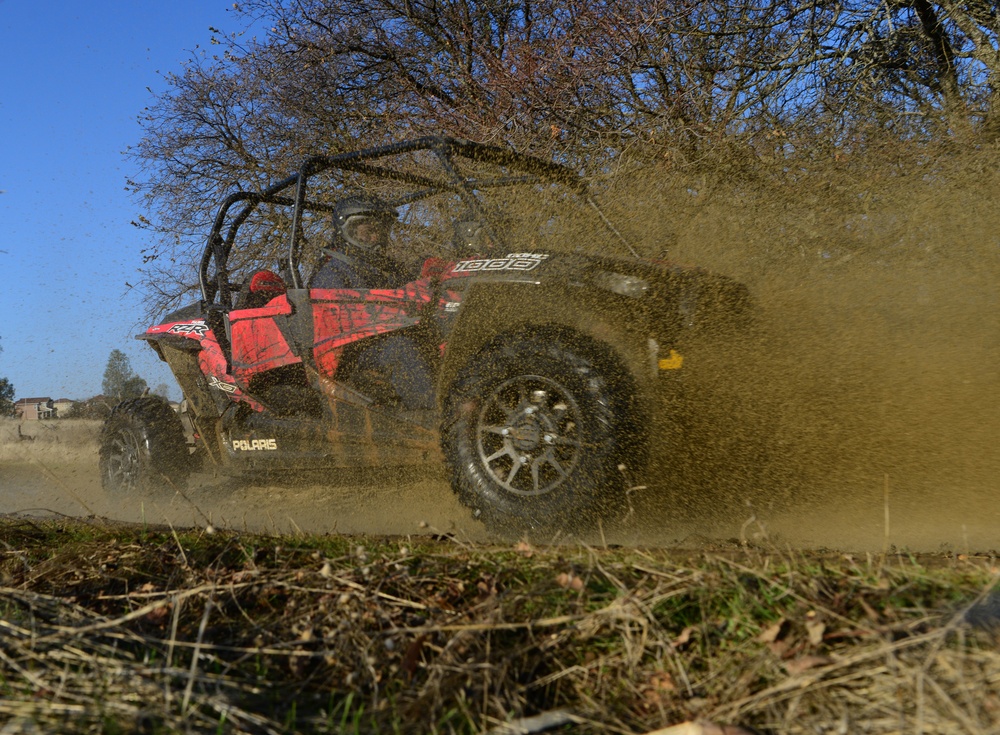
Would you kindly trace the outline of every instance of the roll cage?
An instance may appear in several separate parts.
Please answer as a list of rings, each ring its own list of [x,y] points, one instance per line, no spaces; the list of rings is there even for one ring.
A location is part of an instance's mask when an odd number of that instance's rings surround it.
[[[286,254],[281,262],[281,269],[289,288],[300,289],[304,285],[298,268],[302,238],[303,216],[304,211],[333,212],[334,204],[308,200],[309,178],[317,174],[332,169],[368,175],[417,187],[414,191],[392,200],[392,206],[399,206],[441,193],[456,194],[474,216],[485,220],[483,206],[476,194],[477,190],[537,183],[559,183],[572,190],[596,210],[603,223],[635,254],[631,247],[600,209],[588,192],[586,182],[577,174],[565,166],[503,148],[444,136],[427,136],[407,141],[329,156],[319,155],[307,158],[295,173],[259,192],[236,191],[223,201],[216,216],[200,262],[199,277],[202,297],[206,303],[230,304],[233,295],[227,265],[239,228],[260,204],[271,203],[293,208],[291,230]],[[387,158],[417,151],[429,151],[436,159],[442,176],[436,177],[400,170],[384,163]],[[463,175],[459,160],[494,165],[515,173],[485,178],[473,178]],[[229,218],[230,209],[241,202],[246,204],[233,217]]]

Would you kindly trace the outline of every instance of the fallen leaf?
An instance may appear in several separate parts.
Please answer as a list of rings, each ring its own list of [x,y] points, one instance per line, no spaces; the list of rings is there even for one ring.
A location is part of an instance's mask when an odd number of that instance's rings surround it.
[[[790,643],[786,640],[781,640],[766,644],[768,649],[776,658],[783,658],[788,652],[790,648]]]
[[[764,643],[773,643],[778,639],[786,622],[785,618],[781,618],[775,623],[770,626],[757,636],[757,641]]]
[[[487,735],[528,735],[568,724],[574,724],[579,722],[578,717],[566,710],[554,710],[529,717],[519,718],[487,731]]]
[[[410,678],[414,676],[420,661],[424,644],[427,639],[427,634],[421,634],[408,646],[400,665],[400,669]]]
[[[477,583],[477,591],[480,598],[489,598],[497,595],[497,589],[495,579],[490,575],[484,575]],[[459,595],[455,595],[456,599]]]
[[[576,591],[582,590],[584,586],[584,582],[581,578],[571,574],[561,573],[556,578],[556,582],[560,587],[572,589]]]
[[[814,645],[818,645],[822,642],[826,627],[824,623],[817,620],[807,621],[805,625],[808,635],[809,642]]]
[[[681,632],[672,642],[671,645],[675,650],[687,644],[691,640],[693,633],[698,629],[694,626],[686,626]]]
[[[645,733],[645,735],[705,735],[705,731],[701,725],[694,722],[685,722],[673,726]]]
[[[166,604],[156,607],[151,610],[144,616],[146,621],[155,625],[164,626],[171,613],[172,609],[172,604]]]
[[[720,725],[708,722],[686,722],[646,733],[644,735],[755,735],[752,731],[736,725]]]

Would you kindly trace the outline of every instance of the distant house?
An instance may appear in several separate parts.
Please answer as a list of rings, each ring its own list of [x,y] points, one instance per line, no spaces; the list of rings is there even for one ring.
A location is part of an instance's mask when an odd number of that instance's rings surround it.
[[[55,418],[65,418],[75,401],[67,398],[61,398],[53,401],[53,408],[55,411]]]
[[[53,401],[50,397],[37,398],[24,398],[20,399],[15,402],[15,412],[19,419],[26,420],[44,420],[54,418],[56,414]]]

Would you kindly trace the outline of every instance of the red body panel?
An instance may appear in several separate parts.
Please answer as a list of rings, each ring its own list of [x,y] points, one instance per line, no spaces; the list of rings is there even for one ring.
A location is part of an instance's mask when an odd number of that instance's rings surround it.
[[[420,323],[419,308],[431,301],[430,279],[421,279],[398,289],[355,290],[339,289],[315,289],[310,292],[314,324],[314,346],[313,357],[320,375],[331,377],[335,375],[344,346],[365,338],[393,331]]]
[[[281,294],[262,308],[233,311],[229,314],[232,348],[232,373],[237,383],[246,388],[253,377],[267,371],[280,367],[301,363],[301,357],[294,355],[287,341],[275,322],[275,317],[290,315],[291,308],[286,297]]]
[[[259,412],[264,408],[246,394],[254,377],[278,368],[302,363],[304,356],[294,354],[288,341],[276,322],[277,318],[291,316],[292,308],[286,295],[280,294],[262,308],[235,310],[229,313],[231,361],[226,356],[216,337],[203,318],[154,325],[146,331],[151,335],[168,335],[196,340],[201,348],[198,353],[199,367],[208,379],[210,388],[223,392],[230,400],[246,403]],[[420,324],[422,311],[431,303],[433,292],[432,280],[440,275],[436,271],[398,289],[353,290],[349,289],[311,289],[310,294],[313,328],[313,359],[320,375],[329,378],[335,376],[344,347],[365,338]],[[443,315],[446,301],[457,302],[459,293],[450,292],[436,306]],[[443,270],[452,264],[442,262],[439,269]]]

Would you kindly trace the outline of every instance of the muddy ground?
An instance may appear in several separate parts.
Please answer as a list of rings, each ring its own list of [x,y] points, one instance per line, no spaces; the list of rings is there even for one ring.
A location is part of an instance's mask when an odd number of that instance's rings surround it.
[[[452,495],[443,468],[433,467],[417,472],[399,473],[391,471],[344,473],[327,483],[320,478],[298,478],[294,482],[250,483],[203,473],[195,475],[185,492],[125,501],[110,497],[101,488],[96,466],[96,454],[68,461],[39,453],[25,460],[0,462],[0,513],[40,517],[62,516],[89,517],[181,527],[214,527],[275,534],[324,533],[399,535],[450,534],[460,541],[483,542],[492,540]],[[584,539],[586,543],[673,548],[713,548],[736,541],[765,546],[878,552],[887,547],[917,551],[987,552],[1000,548],[1000,530],[995,503],[986,503],[979,493],[931,493],[927,487],[889,488],[889,532],[886,538],[885,487],[874,481],[871,487],[844,498],[827,497],[826,502],[791,503],[786,507],[755,506],[752,502],[721,509],[713,498],[682,504],[635,494],[636,513],[600,536]]]
[[[472,540],[485,539],[485,535],[453,498],[441,469],[403,475],[390,472],[348,473],[327,483],[318,477],[297,478],[287,483],[246,482],[209,473],[195,474],[184,492],[125,501],[108,496],[101,487],[94,454],[93,461],[64,462],[40,460],[0,464],[0,512],[38,515],[61,514],[72,516],[93,515],[121,521],[193,527],[212,526],[267,533],[430,534],[450,533]]]

